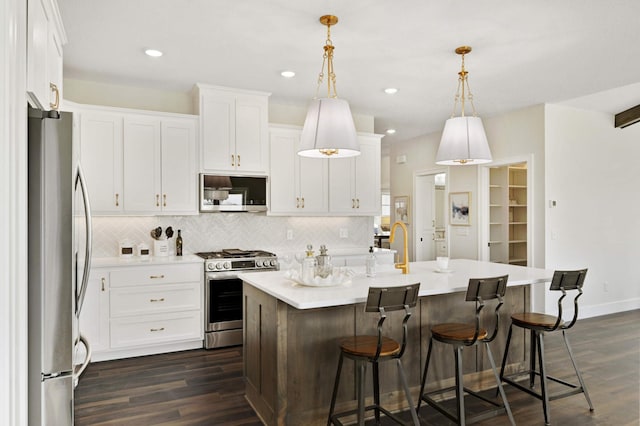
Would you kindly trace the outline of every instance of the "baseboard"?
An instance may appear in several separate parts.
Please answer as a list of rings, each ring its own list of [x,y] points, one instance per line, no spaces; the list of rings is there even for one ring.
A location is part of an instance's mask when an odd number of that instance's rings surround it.
[[[627,300],[587,306],[580,306],[579,317],[581,319],[594,317],[611,314],[633,310],[640,309],[640,297]]]

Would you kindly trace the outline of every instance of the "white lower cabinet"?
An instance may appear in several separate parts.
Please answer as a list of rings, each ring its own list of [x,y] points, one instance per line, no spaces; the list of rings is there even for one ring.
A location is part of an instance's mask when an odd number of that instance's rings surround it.
[[[203,318],[203,271],[201,263],[187,264],[137,265],[123,267],[103,268],[92,271],[92,277],[81,319],[80,328],[92,345],[94,361],[122,358],[202,347],[204,329]]]

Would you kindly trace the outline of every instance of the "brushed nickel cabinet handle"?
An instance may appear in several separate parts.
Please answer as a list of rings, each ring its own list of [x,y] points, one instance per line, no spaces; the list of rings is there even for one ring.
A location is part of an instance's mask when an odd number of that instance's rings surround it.
[[[151,274],[150,279],[161,279],[165,277],[163,274],[161,275],[152,275]]]
[[[165,194],[163,194],[163,207],[166,207],[167,205],[166,201],[167,199],[167,195]]]
[[[105,290],[105,281],[106,281],[104,277],[102,277],[101,280],[101,291],[104,292]]]
[[[158,207],[160,206],[159,201],[159,194],[156,194],[156,206]]]
[[[152,328],[151,327],[150,332],[156,332],[163,331],[166,329],[163,327],[159,328]]]
[[[157,302],[164,302],[165,300],[165,298],[162,298],[158,299],[150,299],[151,304],[152,303]]]
[[[59,90],[56,84],[50,82],[50,90],[55,93],[55,102],[53,103],[50,102],[50,106],[53,110],[57,110],[59,107],[59,101],[60,95]]]
[[[119,195],[117,192],[115,195],[115,205],[118,206],[119,206]]]

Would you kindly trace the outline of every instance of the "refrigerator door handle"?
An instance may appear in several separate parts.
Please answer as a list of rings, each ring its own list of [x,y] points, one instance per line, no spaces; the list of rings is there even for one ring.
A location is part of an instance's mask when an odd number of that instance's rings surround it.
[[[86,354],[85,359],[82,364],[74,365],[73,377],[74,387],[76,387],[79,381],[80,377],[90,363],[92,354],[91,346],[85,336],[80,333],[79,336],[79,341],[84,345],[86,350]]]
[[[80,286],[80,291],[76,295],[76,316],[79,317],[84,300],[88,283],[91,265],[92,247],[92,234],[91,211],[89,200],[89,195],[81,165],[78,163],[76,168],[75,185],[76,191],[79,183],[82,193],[84,207],[86,230],[85,258],[83,272],[82,282]]]

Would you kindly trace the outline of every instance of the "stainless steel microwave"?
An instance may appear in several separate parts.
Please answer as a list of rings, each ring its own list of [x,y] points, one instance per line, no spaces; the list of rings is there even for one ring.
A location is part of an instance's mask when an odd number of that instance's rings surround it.
[[[207,174],[201,173],[200,178],[199,204],[201,212],[262,212],[267,211],[267,192],[268,178],[257,176],[233,176],[213,174]]]

